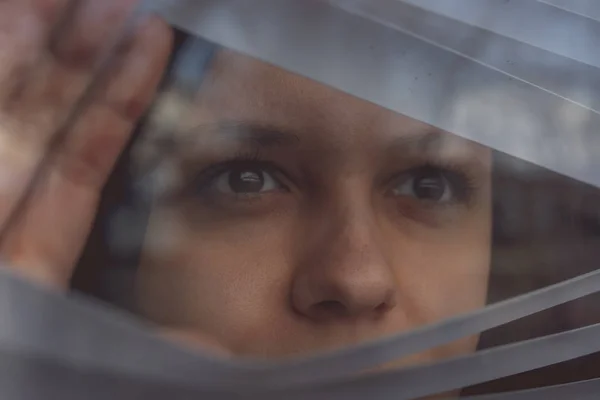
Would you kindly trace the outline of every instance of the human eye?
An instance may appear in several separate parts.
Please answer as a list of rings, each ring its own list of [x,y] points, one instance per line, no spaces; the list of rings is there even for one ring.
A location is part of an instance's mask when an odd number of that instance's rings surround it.
[[[460,171],[454,171],[448,168],[426,165],[404,172],[395,178],[391,188],[392,195],[398,197],[414,199],[432,205],[441,205],[467,203],[473,191],[471,180],[466,174]]]
[[[222,194],[239,195],[253,195],[262,194],[278,190],[282,187],[274,176],[266,169],[258,165],[254,166],[248,165],[246,166],[233,166],[220,173],[210,182],[212,189]]]
[[[235,160],[237,161],[227,162],[209,168],[199,173],[193,180],[187,192],[204,200],[225,201],[238,201],[258,199],[265,196],[286,191],[287,187],[282,183],[278,169],[268,162],[250,160],[246,161]]]

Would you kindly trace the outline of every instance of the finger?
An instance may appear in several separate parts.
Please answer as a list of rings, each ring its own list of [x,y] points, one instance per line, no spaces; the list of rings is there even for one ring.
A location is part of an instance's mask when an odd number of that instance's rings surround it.
[[[29,0],[20,1],[16,0],[0,2],[0,106],[2,106],[15,90],[16,83],[20,81],[19,76],[25,70],[29,70],[41,54],[44,43],[44,39],[49,29],[48,25],[44,23]]]
[[[110,45],[106,39],[113,37],[119,33],[137,5],[142,0],[80,0],[71,18],[66,22],[64,27],[52,45],[52,54],[63,64],[71,67],[87,69],[94,64],[98,56]]]
[[[35,73],[27,76],[26,83],[22,85],[19,91],[13,93],[6,108],[13,119],[26,123],[28,129],[21,129],[42,144],[48,142],[53,134],[63,125],[92,79],[98,67],[118,36],[122,31],[122,27],[130,16],[135,0],[86,0],[80,2],[64,25],[54,37],[50,47],[35,67]],[[52,0],[34,0],[45,3]]]
[[[42,57],[45,41],[67,0],[0,0],[0,228],[11,211],[15,200],[23,190],[35,168],[39,158],[39,150],[24,138],[28,129],[26,122],[17,120],[5,109],[6,101],[27,81],[24,76],[33,69],[37,61]]]
[[[38,15],[40,16],[47,26],[54,27],[67,10],[69,5],[74,2],[71,0],[31,0],[33,3]]]
[[[56,166],[67,179],[94,190],[100,190],[111,170],[121,150],[129,139],[133,126],[149,105],[164,71],[170,52],[173,39],[171,29],[162,21],[151,16],[139,26],[132,40],[127,47],[128,51],[116,64],[97,100],[86,110],[82,118],[78,120],[58,156]]]
[[[35,73],[29,75],[25,72],[15,78],[25,83],[17,85],[17,90],[12,90],[9,100],[0,111],[0,166],[4,172],[5,190],[0,191],[0,227],[4,236],[7,220],[12,217],[23,196],[28,195],[34,173],[43,159],[51,138],[58,133],[72,111],[75,103],[80,99],[84,90],[89,84],[94,75],[94,68],[74,68],[67,62],[58,57],[45,48],[34,67]],[[61,44],[64,37],[66,43],[60,49],[61,53],[68,56],[69,52],[80,53],[82,48],[92,47],[88,54],[97,54],[100,49],[107,46],[107,39],[97,36],[103,33],[102,29],[96,28],[98,35],[93,34],[83,37],[71,37],[81,34],[82,25],[87,25],[90,29],[99,24],[106,24],[105,15],[124,22],[128,15],[115,16],[117,11],[127,14],[129,9],[123,7],[123,0],[104,0],[100,3],[105,14],[91,15],[90,9],[98,10],[98,2],[90,0],[79,2],[80,7],[71,12],[71,8],[67,7],[68,0],[24,0],[23,7],[28,6],[24,12],[27,16],[37,15],[32,23],[35,27],[43,25],[41,20],[48,22],[43,31],[48,35],[52,29],[50,25],[65,16],[71,16],[61,33],[56,36]]]
[[[73,127],[65,146],[56,158],[46,180],[36,190],[22,217],[10,232],[1,250],[1,254],[18,270],[35,280],[62,288],[67,288],[76,261],[85,242],[93,220],[102,186],[122,148],[127,141],[137,119],[150,102],[168,58],[172,39],[170,29],[159,21],[152,19],[142,25],[134,38],[129,50],[119,64],[99,99],[89,107]]]

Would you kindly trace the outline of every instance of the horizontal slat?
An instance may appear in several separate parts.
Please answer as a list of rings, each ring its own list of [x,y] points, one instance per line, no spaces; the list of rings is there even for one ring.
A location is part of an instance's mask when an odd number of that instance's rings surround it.
[[[319,1],[298,2],[286,0],[227,1],[200,0],[193,2],[171,2],[159,12],[176,26],[195,33],[213,42],[253,56],[448,131],[587,183],[600,184],[600,116],[596,113],[538,87],[411,35],[351,14]]]
[[[307,359],[277,364],[227,362],[203,357],[199,354],[189,353],[166,343],[148,333],[147,328],[125,318],[121,315],[83,301],[70,299],[40,290],[0,271],[0,320],[0,346],[64,360],[71,363],[157,378],[169,382],[199,387],[227,388],[237,385],[241,388],[279,388],[336,380],[367,369],[501,325],[505,323],[598,291],[600,284],[600,270],[575,279],[493,305],[481,310],[386,339],[360,345],[352,348]]]
[[[564,399],[567,400],[571,399],[582,400],[597,400],[600,396],[600,379],[595,379],[584,381],[535,389],[484,395],[464,397],[463,400],[560,400]]]
[[[467,24],[413,5],[409,2],[394,0],[331,0],[341,8],[414,35],[456,52],[469,58],[563,97],[598,111],[600,107],[600,69],[502,35],[483,28]]]
[[[600,20],[600,3],[596,0],[537,0],[543,3],[558,7],[571,12],[576,13],[589,18]]]
[[[161,12],[175,24],[221,44],[276,64],[389,108],[490,146],[513,154],[591,183],[600,183],[591,166],[600,166],[595,146],[590,148],[588,164],[583,169],[554,154],[539,154],[530,146],[519,145],[523,135],[538,144],[550,137],[553,151],[561,151],[580,134],[586,138],[600,126],[596,114],[547,91],[408,33],[387,27],[316,1],[197,1],[191,2],[170,2]],[[328,355],[282,365],[224,362],[189,353],[147,334],[148,328],[99,307],[39,290],[11,276],[0,277],[0,343],[18,352],[30,352],[82,365],[197,387],[268,387],[325,382],[472,334],[597,291],[600,287],[600,271],[493,306],[474,313],[384,340]],[[596,326],[563,335],[496,349],[432,365],[411,368],[347,382],[340,386],[317,386],[309,393],[312,399],[333,394],[349,399],[380,393],[395,399],[441,391],[543,365],[596,351]],[[574,113],[585,119],[584,125],[565,125],[564,114]],[[564,353],[544,355],[549,346],[564,346]],[[514,354],[525,355],[524,350],[534,354],[523,363]],[[482,110],[475,105],[487,102],[489,107]],[[489,369],[476,367],[494,361]],[[453,379],[441,375],[453,370]]]
[[[314,400],[326,400],[332,395],[351,400],[365,399],[382,392],[381,399],[409,400],[446,392],[570,360],[600,351],[600,324],[498,347],[459,357],[431,364],[414,366],[394,371],[388,371],[374,375],[355,376],[313,388],[300,388],[299,394],[309,390]]]
[[[600,22],[574,13],[566,9],[558,8],[536,0],[447,0],[443,1],[435,0],[400,0],[472,25],[477,26],[560,55],[584,62],[596,67],[600,66],[600,55],[597,50],[600,45]]]

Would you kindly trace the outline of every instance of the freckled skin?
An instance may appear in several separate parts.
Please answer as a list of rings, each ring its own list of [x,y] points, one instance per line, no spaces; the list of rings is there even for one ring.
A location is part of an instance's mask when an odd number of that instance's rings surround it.
[[[399,332],[482,307],[485,303],[490,262],[491,230],[490,150],[443,132],[443,149],[438,152],[450,163],[465,163],[477,180],[474,198],[468,205],[429,210],[413,199],[392,199],[382,178],[421,163],[424,156],[416,150],[390,152],[392,141],[432,132],[432,127],[261,62],[229,51],[221,51],[214,61],[183,125],[200,127],[225,121],[243,121],[295,132],[296,145],[265,150],[261,157],[279,166],[289,178],[290,190],[268,194],[241,204],[222,199],[218,208],[193,198],[170,204],[155,203],[148,230],[148,243],[165,228],[174,230],[169,246],[146,247],[137,282],[136,295],[143,315],[172,330],[212,337],[235,356],[282,358],[345,346]],[[203,141],[196,159],[200,169],[236,155],[236,145],[218,147],[212,133],[201,129],[185,131]],[[469,338],[401,362],[412,363],[473,351],[477,338]]]

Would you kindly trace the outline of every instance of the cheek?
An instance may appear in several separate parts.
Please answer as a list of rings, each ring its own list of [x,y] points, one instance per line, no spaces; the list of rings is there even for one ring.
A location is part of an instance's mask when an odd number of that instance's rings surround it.
[[[257,218],[211,221],[191,221],[176,211],[161,210],[153,213],[137,283],[137,296],[142,314],[158,324],[168,327],[197,331],[222,339],[225,344],[233,348],[248,346],[276,352],[280,341],[286,353],[290,348],[315,349],[323,347],[324,340],[319,334],[297,324],[290,312],[290,293],[297,263],[293,258],[302,242],[295,233],[304,219],[293,213],[274,213]],[[461,225],[435,230],[428,228],[414,229],[400,236],[397,225],[388,222],[378,236],[384,243],[385,258],[394,272],[398,297],[397,305],[385,321],[364,331],[366,339],[418,327],[485,306],[489,271],[491,220],[489,210],[485,209]],[[472,350],[477,342],[475,338],[454,344],[444,351],[449,355]],[[348,339],[349,329],[338,336]]]
[[[435,241],[420,241],[416,242],[406,241],[400,246],[395,247],[395,259],[393,263],[397,281],[398,307],[399,311],[393,331],[412,329],[434,323],[482,308],[486,305],[490,269],[491,243],[490,224],[489,220],[482,220],[481,224],[460,234],[438,236]],[[475,351],[480,335],[474,335],[403,360],[399,363],[393,363],[394,367],[402,366],[451,357]]]
[[[288,301],[289,286],[292,273],[289,261],[286,256],[289,241],[286,237],[286,221],[281,219],[274,221],[268,218],[259,222],[237,223],[232,226],[226,224],[216,227],[210,225],[200,226],[184,223],[174,214],[155,213],[149,231],[146,248],[136,283],[136,293],[142,313],[154,321],[164,325],[198,329],[218,336],[229,336],[234,330],[238,336],[245,327],[270,323],[274,317],[281,314]],[[163,242],[162,247],[153,245],[152,237],[164,236],[164,221],[180,221],[170,223],[167,228],[180,234],[170,235],[168,248]]]
[[[471,247],[462,244],[455,245],[448,243],[438,245],[433,248],[425,245],[413,246],[411,261],[406,254],[397,275],[399,288],[398,292],[402,302],[407,305],[407,312],[414,313],[410,317],[413,322],[426,323],[434,322],[483,307],[485,304],[488,284],[490,259],[489,242],[481,243],[471,241]]]
[[[460,226],[452,227],[434,232],[429,230],[416,233],[410,237],[396,240],[389,248],[389,252],[392,256],[391,264],[395,270],[395,276],[397,280],[399,303],[412,327],[441,320],[478,309],[486,305],[491,261],[491,210],[486,205]]]

